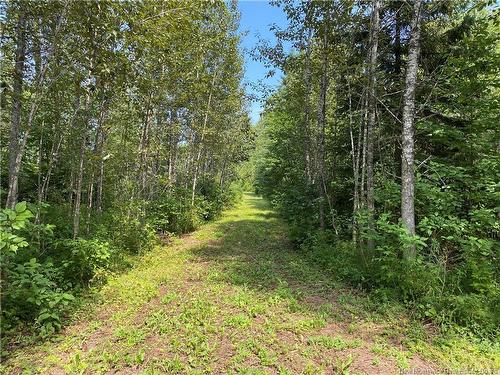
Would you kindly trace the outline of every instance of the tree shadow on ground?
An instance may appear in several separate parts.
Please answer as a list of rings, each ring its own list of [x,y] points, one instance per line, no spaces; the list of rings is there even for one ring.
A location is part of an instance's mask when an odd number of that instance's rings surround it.
[[[325,268],[293,247],[291,241],[287,238],[285,225],[279,220],[276,213],[270,210],[266,200],[251,196],[248,200],[252,206],[260,211],[253,211],[244,219],[237,219],[217,224],[215,229],[224,235],[220,239],[200,248],[191,250],[195,261],[208,262],[220,270],[220,277],[223,281],[233,285],[243,286],[263,292],[274,292],[278,289],[286,289],[311,309],[315,310],[325,303],[337,304],[340,299],[356,299],[360,294],[353,289],[343,288],[336,280],[332,271]]]

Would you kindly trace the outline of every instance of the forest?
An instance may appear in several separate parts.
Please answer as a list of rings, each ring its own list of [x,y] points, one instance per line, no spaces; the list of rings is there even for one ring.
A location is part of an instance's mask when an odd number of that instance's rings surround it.
[[[500,367],[500,261],[499,257],[500,105],[500,10],[495,0],[272,0],[269,5],[281,9],[287,22],[268,26],[274,40],[261,40],[250,54],[242,48],[241,15],[237,1],[52,1],[12,0],[0,2],[1,38],[0,97],[0,173],[1,371],[10,374],[33,373],[339,374],[418,373],[495,373]],[[252,58],[267,67],[269,77],[282,72],[278,87],[265,94],[260,119],[253,125],[245,77],[245,61]]]
[[[244,159],[249,149],[250,124],[244,109],[240,83],[242,64],[238,49],[234,12],[221,3],[201,9],[195,3],[113,2],[18,2],[4,3],[6,37],[3,44],[5,61],[2,65],[3,98],[2,105],[2,154],[2,197],[6,208],[2,214],[3,321],[8,327],[18,321],[34,321],[45,334],[60,328],[60,311],[73,297],[69,291],[97,282],[103,272],[115,265],[121,252],[136,254],[146,250],[158,234],[168,239],[169,233],[185,233],[218,214],[237,192],[231,185],[237,162]],[[161,28],[168,28],[168,33],[157,33]]]
[[[269,100],[257,129],[261,133],[256,160],[256,188],[273,203],[289,224],[293,240],[334,269],[348,282],[374,290],[382,298],[398,298],[411,305],[417,313],[442,325],[457,324],[482,332],[495,332],[499,325],[498,191],[499,171],[499,44],[498,9],[494,10],[485,2],[436,2],[414,1],[412,8],[400,2],[373,1],[367,6],[331,2],[287,4],[285,10],[292,22],[290,27],[279,31],[280,39],[294,44],[299,52],[284,57],[278,49],[262,45],[262,55],[272,63],[281,65],[286,73],[281,87]]]

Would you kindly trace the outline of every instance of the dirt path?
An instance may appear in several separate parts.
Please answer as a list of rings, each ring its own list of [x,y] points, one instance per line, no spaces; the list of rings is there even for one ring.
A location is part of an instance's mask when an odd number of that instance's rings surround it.
[[[221,220],[206,226],[171,245],[156,249],[143,258],[137,267],[113,279],[99,292],[98,299],[54,340],[14,352],[5,365],[4,373],[83,374],[163,374],[167,373],[200,374],[320,374],[348,373],[390,374],[409,369],[429,370],[429,364],[403,348],[399,322],[367,310],[366,298],[339,287],[316,266],[307,262],[288,243],[283,225],[263,200],[252,195],[245,195],[243,202],[236,208],[225,213]]]

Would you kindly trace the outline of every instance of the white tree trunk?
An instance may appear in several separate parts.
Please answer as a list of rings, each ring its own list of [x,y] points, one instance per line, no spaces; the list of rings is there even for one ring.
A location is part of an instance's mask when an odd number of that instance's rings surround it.
[[[402,147],[401,200],[401,217],[408,234],[412,236],[415,235],[414,188],[414,128],[415,106],[415,93],[417,81],[418,61],[420,47],[419,43],[420,35],[421,16],[422,0],[415,0],[414,6],[407,64],[403,111]],[[405,258],[409,260],[414,260],[416,256],[416,251],[415,246],[409,246],[405,251]]]
[[[26,22],[25,14],[23,8],[21,9],[18,23],[16,31],[17,35],[16,59],[14,77],[14,88],[12,116],[9,149],[9,185],[6,206],[12,208],[17,203],[18,195],[18,183],[22,160],[38,106],[43,94],[43,86],[48,66],[55,52],[58,39],[58,35],[63,23],[66,6],[59,18],[55,28],[53,41],[48,51],[46,62],[42,66],[38,67],[38,73],[35,78],[35,88],[23,137],[19,143],[21,119],[21,107],[22,85],[25,55],[26,53],[26,38],[25,34]]]
[[[318,147],[319,147],[317,156],[318,168],[318,178],[316,182],[318,193],[320,199],[319,204],[319,222],[321,230],[325,228],[325,223],[324,202],[327,198],[325,178],[325,144],[326,118],[326,100],[328,88],[328,50],[328,27],[329,17],[325,17],[325,28],[323,38],[323,48],[321,68],[322,71],[319,91],[317,119],[319,128]]]
[[[374,211],[375,208],[374,199],[374,131],[376,116],[376,70],[378,55],[379,14],[379,0],[373,0],[372,20],[370,40],[371,40],[369,65],[368,106],[368,111],[366,157],[366,203],[369,216],[368,219],[368,228],[373,231]],[[374,242],[372,237],[370,236],[367,243],[370,250],[374,248]]]
[[[26,21],[25,10],[21,8],[16,29],[16,40],[15,65],[13,79],[13,90],[12,105],[11,124],[9,144],[9,185],[6,203],[6,208],[13,208],[17,201],[18,195],[18,179],[20,166],[17,161],[20,150],[19,144],[22,104],[23,77],[26,49],[26,35],[25,35]]]
[[[203,144],[210,110],[213,93],[217,72],[215,68],[214,73],[207,103],[201,135],[200,143],[197,154],[195,162],[193,179],[192,184],[192,188],[191,205],[194,206],[195,195],[197,183],[199,168],[199,164],[201,157],[203,149]]]
[[[310,128],[311,116],[310,100],[311,94],[311,54],[312,32],[309,28],[307,37],[305,57],[304,80],[305,89],[304,122],[304,147],[305,167],[306,177],[309,184],[311,184],[313,180],[312,162],[311,157],[311,132]]]

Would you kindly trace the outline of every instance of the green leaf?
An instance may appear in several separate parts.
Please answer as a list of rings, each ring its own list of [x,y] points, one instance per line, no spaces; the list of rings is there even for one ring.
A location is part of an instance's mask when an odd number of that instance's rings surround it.
[[[17,216],[15,211],[11,210],[6,210],[6,212],[10,221],[11,221],[15,220],[16,216]]]
[[[18,213],[24,212],[26,209],[27,205],[25,201],[21,202],[20,202],[15,205],[15,211]]]
[[[38,316],[37,321],[40,322],[41,322],[51,317],[51,314],[46,312]]]
[[[69,300],[71,301],[75,299],[76,298],[72,295],[68,293],[65,293],[62,295],[64,299]]]

